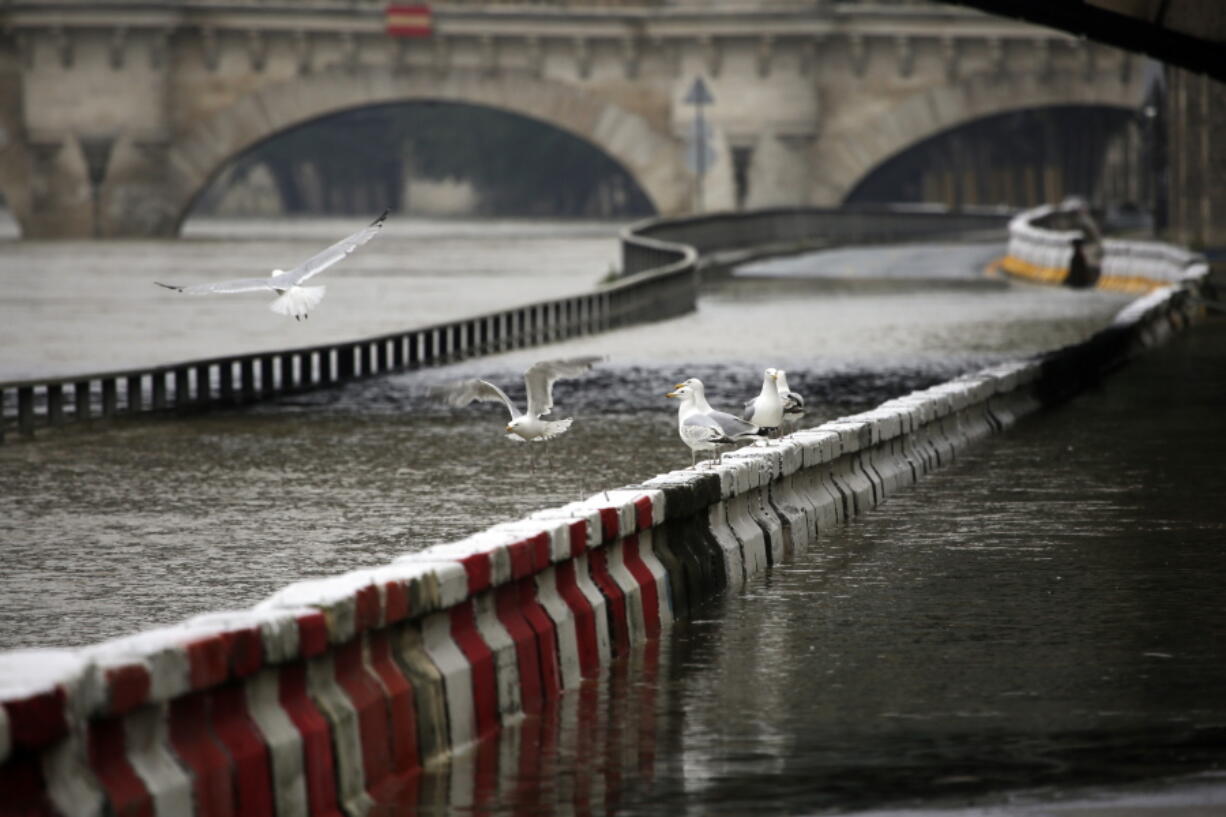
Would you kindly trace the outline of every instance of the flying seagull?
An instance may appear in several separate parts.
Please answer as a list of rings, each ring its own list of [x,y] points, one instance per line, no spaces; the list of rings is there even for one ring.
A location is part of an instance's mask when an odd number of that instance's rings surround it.
[[[690,378],[675,386],[665,397],[681,400],[678,410],[678,429],[682,441],[691,448],[692,456],[691,468],[696,465],[698,451],[716,450],[718,462],[720,447],[756,437],[763,432],[757,426],[727,413],[714,410],[705,399],[705,388],[698,378]]]
[[[745,409],[742,418],[768,431],[776,431],[782,423],[784,412],[784,403],[779,392],[778,381],[779,371],[773,368],[767,368],[764,373],[761,391],[756,397],[745,403]]]
[[[549,440],[565,432],[572,425],[573,417],[556,420],[545,419],[552,411],[552,386],[558,379],[575,377],[591,369],[593,365],[604,359],[598,355],[575,358],[537,362],[524,373],[527,408],[522,413],[499,387],[483,379],[471,379],[435,387],[431,393],[435,398],[444,400],[453,407],[463,407],[474,401],[503,402],[511,416],[506,427],[507,435],[511,440],[533,442]]]
[[[203,284],[181,286],[155,282],[157,285],[189,295],[220,294],[260,291],[274,292],[278,296],[270,305],[271,311],[301,320],[308,317],[309,310],[319,304],[325,292],[325,286],[303,287],[303,283],[342,260],[376,235],[382,227],[389,211],[385,211],[369,225],[338,242],[289,271],[275,269],[266,278],[247,278]]]

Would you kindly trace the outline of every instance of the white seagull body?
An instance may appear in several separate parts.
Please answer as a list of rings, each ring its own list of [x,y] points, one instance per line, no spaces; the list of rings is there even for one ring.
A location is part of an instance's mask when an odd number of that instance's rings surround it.
[[[715,410],[710,406],[705,397],[705,388],[698,378],[689,378],[664,396],[680,400],[678,411],[678,426],[679,436],[692,452],[692,467],[696,464],[698,451],[719,450],[721,446],[725,446],[756,437],[760,434],[760,429],[755,425],[727,413]]]
[[[801,395],[790,389],[786,377],[786,371],[782,369],[777,369],[777,378],[776,382],[779,395],[783,402],[783,414],[785,419],[799,419],[804,413],[804,401]]]
[[[552,411],[552,386],[558,379],[574,377],[587,371],[604,358],[596,356],[539,362],[530,367],[524,375],[527,408],[522,413],[499,387],[485,380],[473,379],[437,387],[431,392],[435,397],[443,399],[452,407],[463,407],[474,401],[494,401],[504,403],[510,415],[510,420],[506,427],[507,435],[511,440],[535,442],[553,439],[566,431],[572,424],[573,418],[554,420],[544,419]]]
[[[301,284],[345,258],[374,237],[382,227],[387,215],[386,210],[369,225],[336,243],[287,272],[276,268],[268,277],[260,278],[256,277],[185,286],[155,282],[157,285],[189,295],[222,294],[262,291],[275,293],[278,297],[270,304],[271,311],[300,320],[307,317],[310,310],[319,304],[325,293],[325,286],[306,287]]]
[[[777,429],[782,423],[784,412],[784,403],[780,395],[777,382],[778,378],[778,370],[771,368],[765,370],[761,391],[756,397],[745,403],[744,419],[764,429]]]

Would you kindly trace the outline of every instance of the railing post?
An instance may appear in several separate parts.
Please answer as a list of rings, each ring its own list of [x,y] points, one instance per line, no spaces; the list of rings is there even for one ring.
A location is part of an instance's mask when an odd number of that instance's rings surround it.
[[[58,426],[64,424],[63,405],[63,386],[59,383],[48,384],[46,393],[48,423],[52,426]]]
[[[88,380],[74,382],[75,420],[79,422],[89,419],[90,415],[90,392]]]
[[[151,386],[152,408],[155,410],[161,410],[167,407],[166,371],[161,370],[155,370],[151,376]]]
[[[374,350],[372,347],[372,342],[361,342],[358,347],[361,367],[360,376],[364,378],[371,376],[374,372]]]
[[[336,347],[330,346],[319,351],[320,357],[320,373],[321,381],[328,384],[336,383],[337,378],[337,367],[336,360],[337,352]]]
[[[338,361],[338,379],[342,382],[348,381],[353,379],[355,374],[355,347],[351,344],[347,344],[336,347]]]
[[[241,401],[246,402],[254,400],[256,396],[254,360],[248,357],[240,360],[240,379]]]
[[[275,385],[274,362],[274,356],[270,354],[260,355],[260,385],[259,392],[260,396],[268,396],[274,393]]]
[[[196,389],[195,402],[202,406],[209,405],[212,401],[212,389],[210,368],[210,364],[204,363],[196,364],[195,370],[196,374]]]
[[[177,410],[183,411],[188,408],[190,400],[189,367],[184,366],[174,368],[174,377],[175,383],[174,392],[174,405]]]
[[[303,388],[312,388],[318,386],[320,382],[319,376],[316,365],[316,359],[319,354],[318,350],[311,350],[299,354],[298,358],[299,362],[299,386]]]
[[[411,332],[406,335],[408,360],[407,361],[409,368],[414,368],[420,365],[421,361],[421,353],[422,337],[420,332]]]
[[[17,390],[18,412],[18,432],[24,436],[34,436],[34,390],[32,386],[20,386]]]
[[[142,381],[142,375],[129,375],[126,379],[126,409],[128,413],[139,413],[142,409],[143,404]]]
[[[101,381],[102,391],[102,416],[106,418],[113,418],[117,412],[117,379],[114,377],[107,377]]]
[[[219,365],[219,400],[226,403],[233,403],[235,399],[234,386],[233,366],[234,362],[232,359],[227,359]]]
[[[406,355],[405,350],[407,335],[398,335],[392,341],[392,352],[391,365],[396,370],[403,370],[405,366]]]

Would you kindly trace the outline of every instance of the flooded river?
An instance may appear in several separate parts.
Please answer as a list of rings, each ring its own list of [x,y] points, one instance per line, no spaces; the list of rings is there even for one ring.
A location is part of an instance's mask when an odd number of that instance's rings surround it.
[[[720,600],[546,714],[504,734],[494,777],[468,782],[469,757],[446,769],[434,814],[581,812],[631,814],[789,814],[1026,800],[1218,769],[1226,720],[1222,607],[1224,517],[1204,496],[1222,495],[1220,450],[1199,442],[1202,425],[1225,415],[1221,390],[1195,393],[1198,367],[1215,343],[1199,333],[1129,369],[1101,390],[994,440],[753,583],[746,593]],[[1119,296],[1011,284],[984,276],[998,244],[844,250],[757,265],[707,290],[696,313],[669,321],[200,417],[120,423],[104,431],[67,431],[0,447],[0,647],[82,644],[218,609],[249,606],[289,582],[375,564],[530,512],[689,463],[665,391],[684,376],[702,376],[716,406],[736,406],[757,391],[764,366],[785,366],[816,424],[985,364],[1077,341],[1101,326],[1126,302]],[[537,225],[538,238],[499,242],[452,223],[439,228],[438,256],[459,273],[419,272],[451,316],[593,285],[615,253],[611,227]],[[425,399],[429,385],[457,377],[487,376],[522,400],[521,371],[537,358],[606,354],[592,374],[556,387],[558,412],[577,418],[570,432],[547,446],[549,463],[531,469],[527,448],[504,439],[501,406],[446,409]],[[134,287],[157,266],[197,252],[218,270],[237,266],[262,243],[198,238],[199,247],[143,261],[137,276],[117,249],[110,274]],[[234,341],[220,302],[180,300],[179,321],[201,308],[211,314],[167,347],[173,354]],[[256,333],[293,331],[257,301],[240,307]],[[414,224],[397,258],[431,257],[432,228]],[[127,324],[99,355],[126,355],[142,346],[138,322]],[[366,277],[395,278],[377,268],[329,281],[329,298]],[[486,266],[479,286],[464,271],[467,251]],[[72,255],[58,245],[41,245],[60,269]],[[336,301],[336,320],[364,322]],[[0,254],[0,274],[13,272],[7,246]],[[97,265],[105,252],[89,244],[81,249]],[[26,263],[41,247],[19,245]]]
[[[693,314],[665,322],[289,398],[250,409],[188,418],[121,422],[102,434],[74,429],[0,447],[0,538],[7,557],[0,579],[0,648],[83,644],[213,610],[249,606],[289,582],[371,565],[607,488],[637,482],[690,461],[675,431],[675,406],[661,395],[685,376],[703,377],[714,403],[732,409],[757,392],[764,366],[786,366],[792,386],[806,395],[813,423],[858,410],[988,362],[1077,340],[1104,324],[1124,300],[1116,296],[1007,285],[983,278],[983,266],[1000,251],[995,244],[844,251],[750,267],[746,275],[712,287]],[[609,358],[588,376],[556,386],[558,410],[577,419],[571,431],[546,447],[550,464],[532,471],[528,448],[504,438],[505,410],[494,403],[453,410],[426,399],[429,385],[459,377],[487,376],[522,401],[522,371],[538,358],[598,354]],[[539,225],[540,242],[474,241],[474,265],[498,266],[494,256],[505,257],[508,275],[528,276],[529,268],[553,269],[526,285],[504,280],[489,286],[513,304],[520,290],[572,285],[543,259],[560,243],[576,256],[595,241],[591,228],[562,225],[556,235]],[[441,222],[436,236],[416,223],[400,228],[420,235],[422,257],[448,257],[471,227]],[[299,326],[267,311],[259,299],[250,321],[294,333]],[[882,278],[914,276],[919,268],[946,281],[884,289]],[[232,324],[220,321],[198,329],[201,347],[230,336]],[[236,262],[255,241],[206,244]],[[130,327],[110,342],[115,354],[151,354],[130,344]],[[109,270],[115,278],[143,285],[147,265]],[[176,306],[214,309],[227,299],[171,299]],[[61,327],[36,326],[53,338],[50,349],[76,340]],[[479,289],[468,277],[450,291],[455,303]],[[864,289],[847,286],[847,269],[864,269]],[[52,243],[43,247],[62,271],[65,248]],[[29,357],[55,362],[56,353],[26,345]],[[331,314],[322,311],[310,323],[331,324]],[[337,289],[352,283],[337,267]],[[486,309],[490,291],[472,297]]]

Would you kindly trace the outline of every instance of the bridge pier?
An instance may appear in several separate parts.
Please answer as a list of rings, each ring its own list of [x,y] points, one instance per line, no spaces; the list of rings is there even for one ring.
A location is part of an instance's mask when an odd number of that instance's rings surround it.
[[[101,167],[106,179],[102,181],[90,149],[99,150],[99,146],[70,133],[61,138],[28,143],[24,146],[32,169],[27,199],[11,198],[10,205],[21,227],[23,236],[29,238],[84,238],[173,237],[178,231],[178,205],[172,200],[166,184],[165,151],[154,148],[141,149],[122,144],[115,147],[128,147],[127,151],[115,150],[117,157]]]

